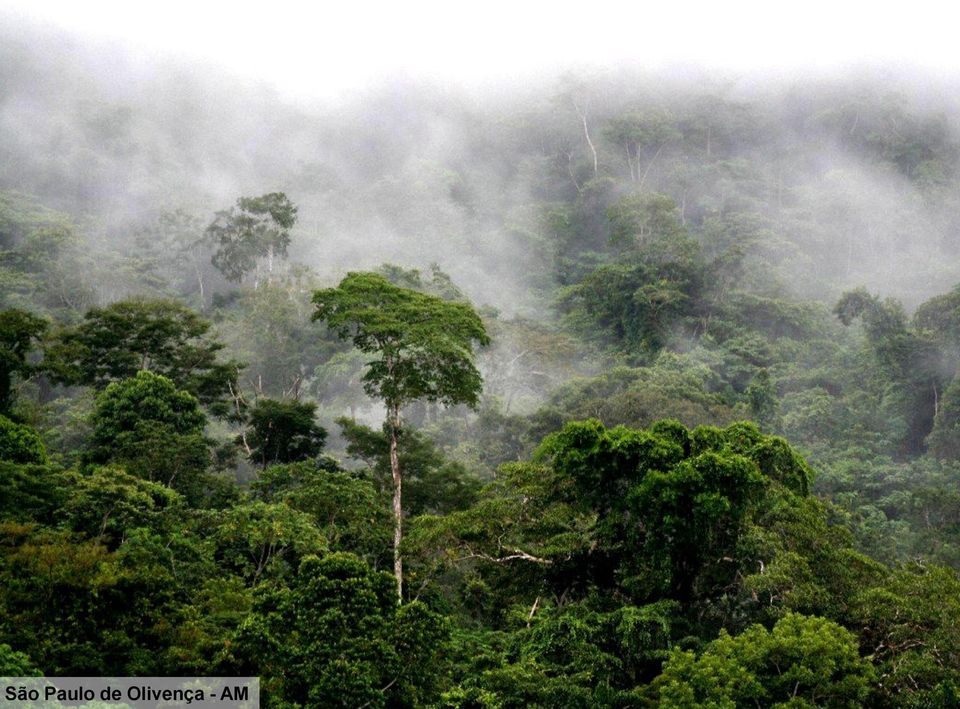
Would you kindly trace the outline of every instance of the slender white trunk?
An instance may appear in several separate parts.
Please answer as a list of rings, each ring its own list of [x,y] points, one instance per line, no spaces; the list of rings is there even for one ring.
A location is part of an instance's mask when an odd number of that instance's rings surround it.
[[[661,144],[658,148],[651,159],[648,163],[639,181],[639,185],[638,189],[642,191],[645,182],[647,177],[650,170],[663,148],[665,144]],[[639,163],[638,168],[639,170]]]
[[[400,422],[399,406],[393,403],[390,407],[390,462],[394,487],[392,504],[394,519],[394,573],[397,583],[398,603],[402,602],[403,569],[400,545],[402,540],[402,480],[399,461],[397,436]]]
[[[594,177],[598,176],[598,158],[597,151],[590,136],[588,126],[586,112],[580,108],[574,100],[573,105],[581,120],[586,141],[592,153],[593,161]]]

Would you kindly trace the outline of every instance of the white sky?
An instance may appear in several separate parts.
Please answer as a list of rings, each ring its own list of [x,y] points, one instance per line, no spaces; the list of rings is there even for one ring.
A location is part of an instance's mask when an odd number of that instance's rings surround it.
[[[398,73],[469,84],[494,82],[572,66],[626,64],[651,67],[680,63],[732,71],[774,73],[857,64],[895,63],[960,75],[960,43],[956,40],[957,12],[947,9],[953,3],[921,1],[901,2],[890,8],[881,0],[863,1],[723,0],[689,2],[582,0],[577,2],[529,0],[378,2],[358,0],[272,0],[221,2],[198,0],[0,0],[0,11],[11,11],[96,39],[118,40],[140,49],[210,60],[241,74],[270,81],[290,95],[328,96],[360,87],[373,79]]]

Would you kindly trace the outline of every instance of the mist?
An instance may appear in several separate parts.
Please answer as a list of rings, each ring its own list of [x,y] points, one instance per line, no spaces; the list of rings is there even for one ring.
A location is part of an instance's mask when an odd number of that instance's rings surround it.
[[[480,90],[407,79],[371,85],[349,99],[294,105],[264,83],[254,84],[220,69],[159,57],[134,57],[118,46],[90,45],[50,29],[6,23],[3,35],[0,187],[32,195],[86,224],[117,249],[158,210],[185,207],[205,219],[241,195],[282,189],[301,208],[291,256],[331,281],[346,271],[388,262],[423,268],[436,261],[477,303],[492,305],[505,314],[546,315],[543,290],[552,285],[545,269],[543,204],[571,199],[590,177],[609,176],[621,181],[615,192],[631,190],[626,160],[604,132],[619,115],[652,110],[689,124],[723,115],[725,134],[665,147],[646,168],[644,190],[665,193],[684,206],[684,223],[697,233],[705,217],[749,208],[767,218],[767,243],[754,245],[758,255],[777,264],[786,288],[800,296],[828,300],[850,286],[865,285],[914,305],[959,280],[957,222],[948,203],[930,198],[953,166],[933,166],[920,155],[904,155],[892,170],[876,144],[884,130],[907,141],[927,132],[955,156],[959,113],[950,84],[929,76],[865,70],[784,80],[716,75],[704,70],[666,70],[660,75],[624,69],[583,76],[559,71],[532,86],[502,85]],[[758,191],[749,195],[725,193],[723,170],[752,172]],[[681,174],[697,149],[711,152],[711,169],[700,175]],[[600,169],[591,175],[592,154],[583,134],[582,110],[598,154]]]

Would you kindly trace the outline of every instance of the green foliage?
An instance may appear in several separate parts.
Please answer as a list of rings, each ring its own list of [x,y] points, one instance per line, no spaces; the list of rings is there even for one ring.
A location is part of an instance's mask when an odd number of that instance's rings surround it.
[[[664,346],[671,326],[679,319],[690,314],[691,295],[699,286],[699,277],[690,261],[677,259],[661,263],[619,263],[599,268],[565,293],[562,304],[573,326],[584,333],[609,333],[616,343],[635,350],[655,352]]]
[[[634,706],[640,699],[634,688],[657,674],[663,659],[667,656],[676,607],[667,602],[638,607],[626,606],[609,612],[588,602],[541,610],[510,639],[490,634],[478,638],[463,634],[454,637],[465,657],[458,664],[463,675],[456,678],[457,686],[446,692],[441,706],[537,707],[564,706]]]
[[[863,591],[856,597],[852,611],[853,626],[860,631],[863,645],[872,654],[879,673],[880,699],[876,706],[938,706],[937,698],[955,692],[960,680],[960,581],[955,570],[934,566],[911,565],[896,570],[881,585]]]
[[[51,525],[56,521],[59,511],[67,497],[69,486],[65,478],[69,476],[58,467],[50,465],[22,464],[4,461],[0,463],[0,520],[23,522],[36,522]]]
[[[0,316],[0,671],[147,676],[262,674],[267,705],[527,707],[810,706],[942,707],[958,705],[957,576],[960,560],[960,305],[956,245],[960,149],[933,103],[896,95],[895,87],[815,83],[733,102],[728,91],[605,74],[502,107],[406,94],[402,109],[384,99],[376,122],[330,112],[297,138],[303,115],[277,103],[214,101],[227,115],[256,117],[224,132],[225,121],[169,122],[167,86],[149,113],[116,103],[94,80],[40,61],[20,41],[3,43],[0,82],[19,111],[0,143],[0,177],[78,215],[77,223],[24,195],[0,193]],[[269,174],[307,200],[311,255],[334,254],[316,275],[304,264],[286,264],[298,210],[282,192],[241,199],[203,231],[206,187],[189,177],[198,146],[238,185]],[[440,265],[420,270],[387,265],[318,291],[342,264],[369,262],[367,234],[382,233],[387,256],[411,264],[435,254],[487,305],[475,311]],[[323,425],[348,412],[329,447],[360,464],[350,472],[321,451]],[[457,140],[442,162],[420,159],[436,141],[422,125],[440,126]],[[401,551],[407,560],[407,606],[397,607],[393,583],[380,569],[400,569]],[[243,430],[258,471],[238,459],[235,439]],[[299,149],[320,135],[333,136],[313,158]],[[386,427],[368,426],[379,401],[388,406]],[[257,394],[247,409],[238,361],[249,362],[243,385]],[[261,146],[238,161],[236,139]],[[50,321],[45,363],[34,352]]]
[[[570,423],[544,440],[537,453],[541,465],[522,464],[504,465],[473,508],[439,517],[418,517],[410,534],[410,546],[425,569],[438,574],[437,567],[452,566],[468,576],[474,567],[496,592],[484,590],[480,613],[503,618],[502,593],[510,599],[521,593],[569,600],[594,591],[641,604],[670,599],[714,613],[717,596],[737,588],[757,550],[744,543],[752,538],[757,524],[774,524],[763,516],[772,499],[780,499],[789,510],[801,506],[811,480],[810,467],[781,439],[763,435],[753,424],[740,423],[721,430],[702,427],[690,431],[676,421],[662,421],[645,431],[618,427],[608,429],[596,420]]]
[[[133,529],[148,528],[157,531],[165,524],[168,517],[167,513],[181,504],[180,495],[165,486],[138,478],[111,467],[99,467],[88,473],[76,476],[71,487],[69,496],[61,509],[62,521],[66,527],[115,549]]]
[[[646,532],[642,548],[654,569],[661,569],[665,576],[663,582],[670,596],[685,601],[693,595],[697,578],[713,565],[722,562],[737,540],[749,508],[761,496],[764,480],[754,462],[737,455],[724,456],[706,451],[664,473],[654,468],[630,494],[631,506],[639,516]]]
[[[317,280],[306,268],[292,267],[290,272],[260,284],[258,288],[235,291],[225,298],[213,297],[221,306],[217,312],[217,334],[233,357],[245,363],[245,379],[258,395],[276,398],[291,398],[299,392],[306,376],[343,347],[335,337],[312,326],[309,317],[313,309],[310,299]]]
[[[438,297],[395,286],[382,276],[371,273],[349,273],[336,288],[317,291],[312,299],[317,307],[312,319],[322,321],[342,339],[351,338],[355,348],[377,358],[369,361],[363,379],[365,392],[386,404],[390,463],[393,486],[394,544],[394,566],[398,595],[402,598],[402,471],[398,455],[398,439],[401,429],[400,408],[415,401],[435,402],[447,405],[465,404],[473,409],[477,406],[482,385],[482,378],[473,361],[473,345],[487,345],[490,340],[479,317],[468,303],[448,302]]]
[[[9,677],[41,676],[32,663],[29,657],[25,653],[14,651],[8,644],[0,644],[0,676]]]
[[[430,279],[426,280],[418,269],[407,269],[391,264],[382,264],[376,272],[398,287],[409,289],[436,296],[446,301],[468,302],[468,299],[461,289],[454,283],[449,275],[442,270],[438,264],[434,263],[430,265]]]
[[[47,326],[46,321],[25,311],[9,309],[0,312],[0,415],[9,415],[13,401],[12,390],[15,375],[23,376],[31,373],[35,369],[27,360],[34,342],[45,333]]]
[[[757,624],[734,638],[724,631],[699,655],[689,651],[675,650],[664,666],[663,672],[651,686],[656,693],[658,707],[701,707],[730,708],[757,705],[776,707],[862,707],[869,696],[874,673],[868,661],[859,657],[857,637],[840,626],[826,619],[789,613],[774,625],[771,632]]]
[[[284,504],[256,500],[235,505],[224,511],[208,512],[204,513],[212,529],[210,540],[214,548],[214,558],[252,586],[266,578],[283,579],[294,573],[301,560],[308,555],[322,553],[326,548],[325,540],[313,519],[307,514]]]
[[[47,452],[41,437],[32,429],[27,426],[18,424],[0,414],[0,461],[9,461],[15,463],[33,463],[42,464],[47,462]]]
[[[266,467],[250,485],[255,499],[271,503],[281,503],[309,515],[326,539],[327,546],[333,551],[346,551],[361,557],[376,568],[385,562],[390,538],[390,522],[384,498],[372,483],[342,469],[331,459],[322,457],[316,461]]]
[[[941,460],[956,461],[960,460],[960,377],[955,377],[947,387],[938,403],[938,410],[935,416],[932,430],[927,440],[931,455]]]
[[[239,631],[237,652],[245,658],[242,669],[261,676],[268,706],[282,706],[284,702],[320,706],[352,706],[423,705],[434,697],[434,685],[443,669],[442,654],[448,630],[442,618],[417,602],[397,607],[393,577],[373,571],[351,554],[336,553],[323,558],[309,557],[303,560],[289,587],[278,590],[266,588],[257,593],[253,611]]]
[[[595,377],[574,379],[554,391],[549,401],[549,408],[542,411],[539,416],[551,416],[543,428],[535,429],[541,438],[559,426],[559,421],[598,417],[607,426],[623,425],[639,428],[648,427],[660,418],[674,418],[691,427],[702,425],[724,425],[736,419],[734,411],[717,391],[721,386],[721,380],[710,368],[689,355],[661,352],[650,366],[637,368],[617,367],[609,369]]]
[[[425,435],[410,427],[404,427],[397,435],[399,461],[404,477],[404,508],[408,515],[417,515],[425,513],[441,514],[468,507],[475,501],[481,484],[480,480],[461,463],[447,459]],[[368,465],[374,482],[383,494],[391,487],[390,440],[388,429],[380,432],[342,417],[337,422],[347,443],[347,456],[361,460]]]
[[[340,414],[345,410],[351,412],[351,418],[355,418],[357,409],[364,408],[368,401],[363,390],[362,379],[367,360],[364,354],[356,350],[336,353],[325,362],[315,368],[312,391],[326,410],[332,408]]]
[[[762,369],[754,378],[746,391],[749,409],[752,418],[763,429],[770,430],[779,428],[778,405],[776,394],[776,389],[771,380],[768,370]]]
[[[218,247],[212,258],[213,265],[230,281],[241,282],[247,273],[259,268],[260,259],[270,258],[268,268],[272,271],[274,257],[286,256],[291,237],[290,232],[297,220],[297,208],[283,192],[275,192],[256,197],[242,197],[238,199],[235,207],[217,213],[214,220],[206,229],[206,237]]]
[[[902,421],[900,435],[901,451],[915,455],[923,451],[924,442],[934,425],[937,392],[943,389],[942,365],[936,344],[924,331],[911,330],[901,304],[891,299],[882,301],[862,288],[844,294],[833,310],[844,325],[848,325],[856,318],[862,318],[867,340],[885,377],[889,379],[885,401]]]
[[[611,224],[611,242],[622,248],[638,248],[651,241],[683,238],[684,230],[680,221],[678,208],[674,201],[668,196],[660,194],[636,194],[622,198],[607,210]]]
[[[248,430],[243,438],[250,451],[249,457],[262,467],[279,463],[289,463],[316,457],[322,451],[327,435],[327,431],[315,422],[316,404],[297,401],[280,401],[260,398],[248,413]]]
[[[83,540],[70,533],[0,523],[0,608],[0,642],[22,649],[46,675],[97,676],[111,673],[147,676],[164,673],[161,655],[155,651],[163,644],[163,619],[171,614],[172,575],[156,555],[163,549],[152,549],[152,556],[132,555],[122,547],[113,553],[98,541]],[[144,538],[138,534],[127,543],[136,546]]]
[[[95,462],[103,462],[113,459],[136,458],[140,453],[141,446],[160,437],[169,437],[175,444],[194,445],[202,434],[206,421],[197,399],[188,392],[179,390],[171,379],[144,370],[139,372],[132,378],[110,384],[97,398],[91,420],[93,431],[88,447],[88,459]]]
[[[482,380],[472,361],[473,343],[484,345],[489,341],[481,321],[468,304],[445,301],[439,298],[395,286],[381,276],[370,273],[351,273],[345,277],[337,288],[317,291],[312,298],[317,307],[312,319],[323,321],[342,338],[350,338],[356,348],[377,358],[369,362],[363,381],[367,393],[386,402],[389,408],[420,399],[448,404],[465,403],[472,406],[477,403]]]
[[[112,382],[134,377],[138,371],[147,370],[171,379],[178,388],[190,392],[217,415],[224,415],[229,410],[225,400],[235,388],[239,365],[234,361],[219,362],[216,355],[224,346],[207,336],[211,324],[190,310],[174,301],[127,300],[87,311],[82,324],[64,329],[46,352],[45,367],[57,381],[70,384],[85,384],[102,389]]]

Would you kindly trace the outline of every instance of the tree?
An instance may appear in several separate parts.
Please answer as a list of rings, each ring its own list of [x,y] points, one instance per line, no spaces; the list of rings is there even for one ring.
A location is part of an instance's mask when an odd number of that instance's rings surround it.
[[[680,134],[672,127],[669,116],[653,112],[648,114],[632,113],[621,116],[611,121],[603,133],[609,140],[623,148],[629,167],[631,180],[639,183],[639,189],[643,189],[649,171],[666,144],[671,141],[680,138]],[[641,171],[641,164],[646,159],[646,168]]]
[[[225,415],[229,409],[226,400],[235,390],[238,372],[242,365],[233,361],[219,362],[216,355],[224,345],[208,336],[210,323],[188,308],[175,301],[130,299],[88,311],[81,324],[63,330],[54,344],[47,349],[45,367],[57,381],[67,384],[83,384],[102,389],[112,382],[134,377],[141,370],[151,371],[170,379],[178,389],[187,391],[218,415]]]
[[[473,345],[490,343],[482,322],[469,303],[446,302],[440,298],[395,286],[382,276],[371,273],[349,273],[337,287],[317,291],[312,299],[317,307],[312,319],[324,321],[342,339],[351,338],[357,350],[375,356],[363,377],[365,392],[385,403],[390,440],[390,457],[393,482],[394,544],[394,567],[398,594],[402,600],[402,478],[398,450],[402,406],[421,399],[448,405],[463,404],[476,407],[482,386],[482,378],[473,361]]]
[[[203,435],[206,419],[196,398],[189,393],[178,389],[170,379],[142,370],[135,377],[109,385],[97,398],[91,420],[93,431],[85,456],[88,462],[103,463],[111,461],[123,463],[131,472],[186,492],[195,492],[209,462],[207,442]]]
[[[315,368],[313,379],[310,386],[311,391],[321,403],[324,409],[340,414],[346,407],[349,411],[351,420],[355,420],[359,404],[369,402],[363,390],[362,376],[366,365],[366,359],[362,352],[353,349],[343,352],[338,352]]]
[[[778,419],[778,403],[776,393],[776,385],[772,382],[768,369],[761,369],[753,379],[747,388],[746,392],[748,407],[751,417],[761,428],[769,430],[777,425]]]
[[[149,273],[166,286],[172,286],[178,294],[196,296],[201,310],[205,307],[207,297],[205,277],[210,265],[210,243],[205,237],[203,219],[181,208],[161,212],[137,233],[135,239],[135,251],[144,260]]]
[[[163,513],[178,506],[181,502],[180,496],[166,486],[138,478],[116,469],[108,467],[99,467],[85,475],[78,475],[73,481],[69,497],[60,510],[60,515],[67,527],[108,546],[117,547],[132,530],[139,528],[160,528]]]
[[[687,235],[681,222],[678,208],[672,197],[660,194],[635,194],[624,196],[608,208],[607,213],[611,228],[610,243],[624,250],[640,247],[653,240],[676,239],[681,240]]]
[[[221,565],[238,574],[252,586],[268,578],[276,580],[293,574],[305,556],[326,553],[326,540],[310,515],[283,503],[266,503],[259,499],[233,506],[227,510],[207,513],[212,532],[210,538],[215,557]]]
[[[254,286],[259,285],[260,259],[267,259],[267,271],[272,274],[275,256],[286,256],[291,237],[290,231],[297,221],[297,208],[284,193],[278,192],[255,197],[242,197],[238,199],[235,207],[217,213],[214,220],[206,229],[206,236],[219,247],[212,258],[213,265],[230,281],[240,282],[250,271],[256,271]]]
[[[896,569],[881,583],[858,594],[851,606],[852,625],[860,631],[862,646],[871,653],[881,676],[881,699],[877,706],[957,706],[956,697],[952,703],[937,701],[937,695],[949,685],[955,691],[960,685],[960,578],[955,570],[924,563],[907,565]],[[912,704],[898,702],[898,698],[912,695],[919,700]]]
[[[19,309],[9,309],[0,312],[0,414],[8,414],[13,403],[12,390],[14,374],[18,374],[22,376],[33,371],[33,367],[26,360],[34,340],[42,336],[48,324],[41,318]]]
[[[370,481],[362,478],[359,474],[343,470],[335,460],[328,456],[321,456],[315,460],[283,465],[274,465],[263,470],[251,484],[251,492],[254,499],[272,503],[282,503],[298,511],[309,514],[326,539],[329,551],[345,551],[358,555],[376,569],[389,563],[389,541],[392,532],[390,514],[383,503],[384,498]]]
[[[481,481],[469,472],[461,462],[447,460],[430,439],[408,425],[398,433],[398,456],[404,479],[404,508],[407,514],[418,515],[427,512],[439,514],[468,507],[476,501]],[[341,416],[336,421],[347,444],[346,455],[363,461],[368,465],[374,481],[382,491],[388,491],[391,485],[390,441],[389,428],[378,431]]]
[[[782,707],[862,707],[870,692],[875,673],[868,660],[860,657],[856,636],[834,622],[821,618],[789,613],[769,631],[757,624],[734,638],[722,629],[719,638],[710,643],[699,657],[690,651],[675,650],[664,666],[664,671],[650,687],[657,693],[657,706],[670,708],[763,706]]]
[[[384,707],[432,705],[430,695],[443,671],[443,651],[449,632],[444,619],[417,601],[399,608],[393,601],[390,574],[374,571],[354,555],[341,552],[321,557],[306,556],[288,587],[264,586],[256,592],[253,611],[243,623],[235,642],[244,672],[264,677],[264,688],[272,706]]]
[[[264,468],[271,464],[296,462],[317,456],[322,450],[327,436],[326,430],[317,424],[314,419],[316,404],[293,401],[286,402],[269,399],[260,399],[249,413],[249,429],[241,439],[248,448],[249,457]]]
[[[7,644],[0,644],[0,673],[6,677],[14,677],[35,676],[41,674],[34,668],[30,659],[26,654],[15,651]]]
[[[864,289],[860,288],[844,293],[834,308],[834,313],[846,327],[858,318],[862,321],[867,343],[872,351],[884,384],[884,406],[892,409],[899,422],[900,451],[912,456],[924,452],[925,439],[934,427],[946,378],[943,373],[951,368],[945,364],[937,342],[923,327],[910,328],[902,303],[889,298],[882,301]],[[933,316],[929,309],[923,309],[920,315]]]
[[[4,416],[0,413],[0,460],[18,463],[47,463],[47,452],[40,435],[35,431],[27,426],[18,424]]]

